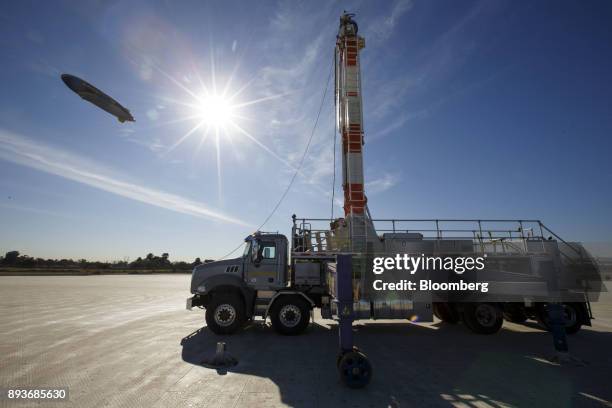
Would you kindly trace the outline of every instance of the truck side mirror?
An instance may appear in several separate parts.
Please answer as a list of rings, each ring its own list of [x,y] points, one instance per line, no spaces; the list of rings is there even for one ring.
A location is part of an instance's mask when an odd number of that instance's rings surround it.
[[[251,255],[251,262],[257,267],[259,266],[263,257],[262,254],[262,249],[264,249],[260,246],[259,241],[255,241],[253,244]]]
[[[263,258],[262,252],[263,248],[259,248],[253,261],[254,265],[257,267],[260,265]]]

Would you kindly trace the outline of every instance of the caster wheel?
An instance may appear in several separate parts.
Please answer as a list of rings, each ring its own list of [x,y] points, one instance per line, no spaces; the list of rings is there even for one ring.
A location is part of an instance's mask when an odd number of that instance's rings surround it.
[[[368,385],[372,376],[372,367],[367,357],[362,353],[358,351],[349,351],[341,356],[338,363],[338,370],[343,383],[350,388],[362,388]]]
[[[346,354],[350,351],[340,351],[336,358],[336,367],[338,368],[341,361],[345,354]],[[354,346],[353,347],[351,351],[354,352],[363,354],[359,349],[358,347]]]

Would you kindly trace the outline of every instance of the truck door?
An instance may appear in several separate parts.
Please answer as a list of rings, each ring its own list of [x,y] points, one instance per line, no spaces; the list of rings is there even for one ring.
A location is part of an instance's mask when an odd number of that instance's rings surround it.
[[[267,289],[278,286],[278,276],[279,264],[281,257],[275,241],[262,239],[263,240],[254,240],[251,249],[251,253],[250,262],[247,263],[246,280],[248,285],[256,289]]]

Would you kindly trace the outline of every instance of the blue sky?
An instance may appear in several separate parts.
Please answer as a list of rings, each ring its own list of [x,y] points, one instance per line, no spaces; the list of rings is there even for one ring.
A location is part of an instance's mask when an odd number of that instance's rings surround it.
[[[366,192],[373,218],[539,218],[566,239],[595,243],[600,253],[612,253],[612,53],[611,6],[609,2],[405,1],[379,2],[231,2],[13,2],[0,5],[0,86],[0,252],[15,249],[34,256],[119,260],[168,251],[172,260],[222,256],[264,220],[287,186],[310,135],[331,64],[338,18],[343,9],[353,11],[367,45],[362,54],[364,99]],[[329,217],[333,168],[333,102],[329,93],[304,166],[289,195],[264,229],[289,232],[291,215]],[[76,96],[60,81],[60,73],[71,73],[87,80],[129,107],[137,122],[124,124]],[[234,96],[234,124],[205,135],[204,125],[180,140],[200,122],[191,106],[203,90]],[[342,197],[340,182],[336,182],[336,197]]]

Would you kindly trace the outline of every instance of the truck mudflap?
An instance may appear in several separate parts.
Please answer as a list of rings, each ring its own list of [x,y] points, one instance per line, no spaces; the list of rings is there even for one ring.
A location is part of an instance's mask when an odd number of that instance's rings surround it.
[[[591,320],[593,319],[590,303],[589,301],[586,302],[578,304],[580,305],[579,310],[579,317],[583,324],[588,326],[592,326]]]
[[[193,299],[195,296],[186,299],[186,310],[192,310],[193,306]]]

